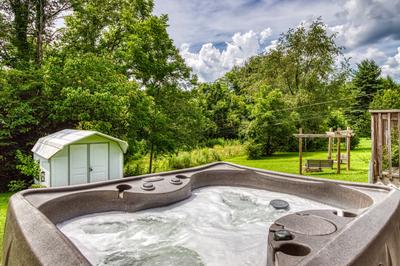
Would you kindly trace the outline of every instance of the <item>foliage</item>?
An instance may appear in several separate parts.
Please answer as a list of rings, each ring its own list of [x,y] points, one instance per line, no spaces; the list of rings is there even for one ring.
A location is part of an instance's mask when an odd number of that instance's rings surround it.
[[[40,176],[40,166],[38,162],[33,159],[32,155],[27,155],[23,154],[20,150],[16,150],[16,157],[18,161],[18,164],[16,165],[16,169],[20,171],[23,175],[30,177],[34,179],[39,180]]]
[[[335,43],[336,34],[329,34],[326,27],[321,20],[317,19],[308,26],[304,24],[281,35],[276,47],[263,54],[253,57],[242,67],[237,67],[225,75],[229,85],[235,96],[239,96],[240,104],[244,105],[246,111],[239,112],[240,116],[242,132],[252,145],[261,143],[254,139],[255,128],[263,128],[263,132],[270,131],[271,136],[278,132],[274,128],[283,127],[284,134],[280,134],[284,141],[273,141],[275,147],[264,154],[271,154],[276,150],[296,150],[296,140],[289,137],[295,128],[302,128],[303,132],[312,133],[324,132],[329,130],[329,123],[334,124],[334,121],[328,121],[332,113],[342,113],[344,108],[348,105],[347,100],[340,101],[351,97],[351,91],[344,89],[349,73],[349,66],[342,54],[342,48]],[[263,123],[263,113],[254,114],[253,105],[258,106],[268,92],[277,91],[282,94],[282,106],[268,116],[276,118],[275,124],[279,124],[278,127],[268,122]],[[321,147],[322,142],[318,140],[308,140],[307,144],[310,149]],[[258,139],[265,139],[266,135],[258,134]],[[280,116],[279,109],[283,109],[284,116]],[[284,127],[291,127],[287,132]],[[251,137],[249,132],[253,132]]]
[[[380,91],[374,98],[370,105],[370,108],[379,110],[380,109],[400,109],[400,87],[399,87],[395,89],[389,89]]]
[[[231,90],[226,82],[221,80],[214,83],[204,83],[199,85],[195,90],[195,94],[206,117],[209,121],[207,131],[206,133],[208,137],[213,139],[218,138],[238,138],[240,125],[242,118],[245,117],[246,111],[246,107],[240,96],[236,95],[235,92]]]
[[[5,0],[0,5],[0,24],[3,32],[0,36],[0,57],[3,64],[10,68],[25,69],[29,69],[33,66],[40,69],[44,55],[44,47],[52,43],[57,37],[57,27],[54,26],[55,21],[61,17],[63,12],[72,8],[69,0],[27,0],[23,1],[17,0]]]
[[[42,188],[46,188],[46,186],[45,185],[37,184],[32,184],[29,188],[33,189]]]
[[[333,128],[331,129],[336,130],[340,127],[343,131],[344,130],[349,126],[352,131],[351,125],[347,120],[347,119],[344,113],[340,110],[336,110],[336,111],[331,112],[325,122],[328,129],[329,128]],[[360,136],[356,133],[355,135],[351,137],[350,145],[350,149],[353,150],[356,148],[360,141]],[[324,142],[324,146],[326,146],[326,142]]]
[[[29,153],[34,141],[46,133],[54,131],[54,125],[48,120],[49,112],[49,104],[44,86],[43,76],[41,71],[35,70],[16,70],[0,70],[0,139],[1,143],[0,148],[0,161],[2,166],[0,170],[0,189],[5,190],[6,185],[11,178],[20,175],[19,171],[15,168],[17,163],[16,158],[16,151],[19,150],[25,154]]]
[[[267,88],[264,90],[260,91],[260,95],[256,99],[254,106],[251,112],[250,121],[244,130],[246,137],[252,144],[257,145],[253,148],[248,149],[248,151],[253,153],[249,157],[257,158],[260,153],[264,156],[273,154],[276,151],[285,147],[295,130],[291,115],[287,110],[287,104],[283,99],[283,95],[280,91],[276,90],[269,92]]]
[[[1,147],[0,160],[3,166],[0,171],[2,189],[4,189],[10,177],[28,178],[17,171],[16,149],[27,155],[36,140],[40,137],[64,128],[73,128],[97,130],[127,140],[131,146],[128,156],[134,154],[138,156],[149,153],[151,159],[164,153],[193,147],[204,140],[203,136],[206,120],[194,95],[189,89],[194,79],[167,33],[167,17],[152,15],[154,4],[151,0],[130,0],[126,1],[108,0],[91,1],[73,0],[26,1],[8,0],[1,7],[0,24],[4,31],[0,35],[0,131]],[[55,32],[52,24],[66,8],[69,12],[65,19],[65,26]]]
[[[172,154],[161,156],[154,161],[154,170],[159,172],[196,166],[226,159],[235,156],[239,156],[245,153],[243,145],[239,141],[230,140],[228,141],[224,140],[222,145],[216,145],[211,148],[199,148],[188,151],[181,151]],[[148,162],[143,158],[128,160],[125,166],[125,175],[129,176],[145,174],[148,168]]]
[[[25,180],[12,180],[8,183],[7,187],[9,192],[17,192],[22,190],[26,188],[27,188],[27,184]]]
[[[351,90],[353,90],[356,96],[355,100],[351,106],[350,112],[348,112],[349,121],[354,125],[353,128],[355,128],[356,132],[362,136],[368,136],[370,131],[370,116],[368,112],[368,108],[375,94],[383,88],[383,82],[380,77],[381,73],[380,67],[372,60],[363,60],[361,63],[357,64],[357,70],[353,74],[352,86]]]
[[[264,144],[260,143],[250,142],[248,142],[245,147],[246,147],[247,158],[251,160],[258,159],[259,159],[266,155],[265,154]]]

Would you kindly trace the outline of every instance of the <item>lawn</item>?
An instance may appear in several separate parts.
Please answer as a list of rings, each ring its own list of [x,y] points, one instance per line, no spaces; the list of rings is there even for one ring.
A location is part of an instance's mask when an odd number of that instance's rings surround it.
[[[303,173],[306,175],[317,177],[357,182],[368,182],[368,174],[369,162],[371,154],[371,143],[370,139],[361,139],[357,148],[353,151],[351,151],[351,168],[349,173],[346,172],[346,165],[342,163],[341,170],[341,174],[336,174],[336,165],[334,165],[334,169],[323,169],[323,172]],[[275,171],[297,174],[299,173],[298,152],[280,152],[271,156],[256,160],[249,160],[244,156],[233,157],[225,160],[226,161],[246,166],[265,169]],[[306,159],[327,159],[327,151],[319,151],[317,152],[307,152],[303,153],[303,165]]]
[[[4,229],[7,211],[8,204],[8,200],[12,193],[0,193],[0,262],[1,262],[3,246],[3,239]]]

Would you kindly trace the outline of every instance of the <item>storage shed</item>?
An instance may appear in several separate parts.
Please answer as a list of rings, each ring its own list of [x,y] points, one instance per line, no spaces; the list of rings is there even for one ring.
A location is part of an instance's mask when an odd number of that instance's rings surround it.
[[[123,177],[123,155],[126,151],[128,146],[127,142],[121,140],[95,131],[65,129],[39,139],[32,149],[35,160],[39,161],[41,172],[41,179],[39,183],[48,187],[54,187],[72,185],[103,181],[121,178]]]

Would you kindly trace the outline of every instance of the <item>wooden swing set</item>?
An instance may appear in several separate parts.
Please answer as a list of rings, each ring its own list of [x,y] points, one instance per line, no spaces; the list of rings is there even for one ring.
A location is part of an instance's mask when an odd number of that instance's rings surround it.
[[[322,171],[322,168],[333,168],[334,161],[332,158],[332,154],[335,138],[337,141],[337,148],[336,150],[337,154],[336,158],[337,166],[337,174],[340,174],[341,170],[341,163],[346,162],[346,168],[348,173],[350,169],[350,146],[351,136],[355,136],[353,132],[348,126],[346,130],[341,130],[339,127],[336,132],[331,128],[329,132],[326,132],[322,134],[306,134],[302,132],[302,128],[299,129],[299,133],[293,135],[298,138],[299,148],[299,174],[302,175],[303,173],[303,156],[302,152],[303,144],[303,139],[312,138],[328,138],[328,159],[310,159],[306,161],[305,167],[305,171]],[[346,139],[346,155],[341,155],[341,141],[342,137]]]

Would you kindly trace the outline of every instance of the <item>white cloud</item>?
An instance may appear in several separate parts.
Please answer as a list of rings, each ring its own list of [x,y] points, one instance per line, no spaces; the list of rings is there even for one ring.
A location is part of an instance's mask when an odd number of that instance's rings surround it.
[[[268,29],[264,29],[261,33],[260,31],[260,41],[261,43],[265,43],[268,38],[272,35],[272,31],[271,28],[266,28]]]
[[[387,59],[387,55],[384,52],[379,49],[375,47],[369,47],[365,49],[357,49],[353,50],[348,53],[345,54],[345,57],[350,58],[352,63],[360,63],[362,60],[367,59],[373,60],[377,62],[379,64],[385,63]]]
[[[400,0],[342,0],[343,6],[343,10],[337,13],[338,20],[335,26],[331,27],[331,29],[339,33],[339,35],[346,47],[353,48],[359,46],[373,43],[385,39],[399,40],[400,36],[398,29],[400,26],[400,16],[398,15],[400,11]]]
[[[302,22],[309,22],[320,16],[333,32],[338,32],[337,43],[346,48],[346,53],[352,56],[352,63],[357,63],[366,58],[374,59],[383,69],[385,73],[393,73],[394,60],[394,52],[400,45],[400,0],[354,0],[320,1],[298,0],[285,1],[275,0],[170,0],[155,0],[155,14],[168,14],[170,27],[167,29],[178,48],[184,43],[190,43],[196,50],[204,44],[211,43],[223,43],[230,39],[235,32],[247,32],[251,29],[259,34],[259,43],[266,52],[275,47],[277,41],[271,41],[279,38],[279,34],[297,26]],[[208,65],[201,61],[198,53],[189,54],[189,48],[185,54],[189,58],[196,73],[205,80],[211,80],[220,76],[225,71],[222,62],[226,65],[232,64],[232,61],[243,61],[241,55],[234,60],[230,59],[222,60],[222,52],[214,50],[207,46],[204,57],[214,55],[207,59],[203,58]],[[262,31],[267,25],[273,31]],[[205,70],[195,69],[200,66],[205,66]],[[219,63],[220,67],[216,67]]]
[[[374,60],[377,64],[381,66],[382,72],[381,76],[385,77],[389,76],[396,80],[400,80],[400,47],[397,47],[394,55],[392,56],[388,55],[378,48],[376,47],[369,47],[365,49],[356,49],[344,55],[347,57],[350,57],[353,64],[358,63],[365,59]]]
[[[386,61],[382,66],[382,74],[383,76],[387,76],[388,75],[397,80],[400,80],[400,47],[397,48],[397,53],[392,57],[388,57]]]
[[[271,50],[275,49],[276,48],[278,44],[278,40],[273,40],[269,43],[271,44],[267,46],[264,48],[264,50],[266,53],[270,51]]]
[[[244,64],[247,59],[262,52],[263,51],[262,46],[271,35],[273,31],[269,28],[268,28],[260,32],[255,32],[251,30],[243,34],[241,33],[235,33],[232,37],[231,42],[227,42],[224,50],[220,51],[211,43],[203,44],[198,53],[190,52],[190,44],[183,44],[180,49],[181,55],[185,60],[186,62],[198,76],[200,81],[204,82],[208,82],[216,80],[228,71],[232,69],[232,67]]]

